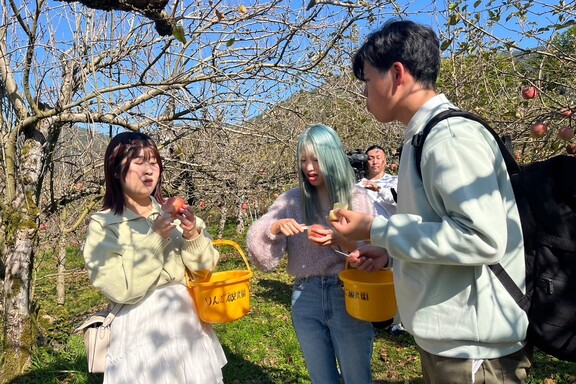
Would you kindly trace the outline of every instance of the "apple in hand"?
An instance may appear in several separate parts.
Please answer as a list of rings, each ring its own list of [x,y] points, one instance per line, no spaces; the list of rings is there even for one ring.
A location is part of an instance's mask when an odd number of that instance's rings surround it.
[[[175,217],[180,211],[184,206],[186,204],[185,200],[179,197],[172,197],[168,199],[167,199],[163,205],[162,206],[162,211],[167,214],[171,214],[172,217]]]
[[[313,224],[308,228],[308,232],[307,232],[309,237],[324,237],[325,235],[318,232],[319,230],[323,230],[327,229],[323,226],[318,224]]]
[[[328,217],[330,221],[338,221],[338,219],[335,214],[334,211],[337,209],[348,209],[348,205],[347,203],[337,202],[335,203],[334,204],[333,208],[329,213],[329,217]]]

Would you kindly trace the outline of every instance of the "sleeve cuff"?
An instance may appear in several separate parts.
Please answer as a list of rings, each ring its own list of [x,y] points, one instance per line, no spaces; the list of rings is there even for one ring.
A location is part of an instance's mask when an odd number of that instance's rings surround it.
[[[386,236],[388,225],[389,220],[384,217],[379,215],[374,218],[370,231],[370,239],[372,244],[385,248],[387,248],[386,243]]]

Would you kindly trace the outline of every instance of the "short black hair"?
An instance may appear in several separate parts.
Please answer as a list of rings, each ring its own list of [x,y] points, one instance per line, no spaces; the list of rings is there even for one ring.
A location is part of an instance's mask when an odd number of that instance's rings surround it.
[[[421,84],[427,89],[434,89],[440,68],[440,42],[436,34],[430,27],[406,20],[398,20],[392,19],[385,23],[381,29],[375,31],[368,35],[366,40],[353,57],[353,74],[358,79],[364,82],[364,64],[368,63],[382,73],[386,73],[395,62],[400,62],[405,66],[415,80]]]
[[[369,147],[368,147],[365,152],[367,155],[369,151],[376,149],[378,149],[384,152],[385,154],[386,152],[381,146],[377,145],[373,145]]]

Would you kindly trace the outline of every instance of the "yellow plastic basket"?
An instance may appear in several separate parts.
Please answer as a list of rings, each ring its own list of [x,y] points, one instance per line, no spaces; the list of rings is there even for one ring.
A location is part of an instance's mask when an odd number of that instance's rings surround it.
[[[366,272],[355,269],[347,268],[339,273],[339,278],[344,282],[345,298],[345,303],[347,311],[351,316],[364,321],[377,322],[388,320],[394,317],[396,310],[396,301],[394,288],[393,275],[391,270],[382,270],[374,272]]]
[[[250,289],[249,280],[253,275],[245,255],[241,247],[235,242],[228,240],[215,240],[212,242],[214,246],[231,246],[235,248],[244,260],[247,270],[237,270],[217,272],[212,273],[208,280],[193,280],[189,275],[188,284],[189,289],[194,298],[200,319],[208,323],[223,323],[235,321],[247,315],[250,308]]]

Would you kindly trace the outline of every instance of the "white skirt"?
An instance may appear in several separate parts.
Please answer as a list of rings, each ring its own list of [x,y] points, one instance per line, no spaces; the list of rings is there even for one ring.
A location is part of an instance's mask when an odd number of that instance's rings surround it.
[[[111,341],[106,359],[106,366],[104,376],[104,384],[136,383],[143,384],[213,384],[223,383],[222,368],[227,362],[224,352],[212,327],[199,319],[193,299],[185,286],[176,284],[155,290],[137,304],[123,306],[111,325]]]

